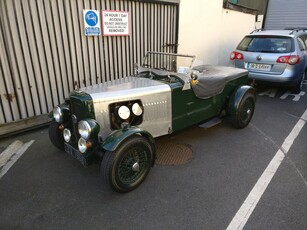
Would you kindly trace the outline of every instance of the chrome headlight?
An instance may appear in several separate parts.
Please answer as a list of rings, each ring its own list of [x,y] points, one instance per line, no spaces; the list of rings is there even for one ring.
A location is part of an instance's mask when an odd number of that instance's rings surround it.
[[[132,106],[132,111],[135,116],[139,116],[142,115],[143,111],[142,107],[138,104],[140,103],[134,103]]]
[[[130,116],[130,110],[127,106],[123,105],[119,107],[118,112],[119,117],[123,120],[125,120],[129,118]]]
[[[85,139],[84,138],[80,138],[78,142],[78,148],[81,153],[85,153],[87,149],[87,143]]]
[[[53,112],[53,116],[56,122],[61,123],[63,120],[63,114],[61,108],[58,106],[54,108]]]
[[[78,124],[78,129],[79,133],[83,139],[84,138],[86,141],[89,138],[92,130],[90,124],[86,121],[80,121]]]
[[[69,129],[65,128],[63,132],[63,135],[65,142],[69,142],[71,138],[71,133]]]

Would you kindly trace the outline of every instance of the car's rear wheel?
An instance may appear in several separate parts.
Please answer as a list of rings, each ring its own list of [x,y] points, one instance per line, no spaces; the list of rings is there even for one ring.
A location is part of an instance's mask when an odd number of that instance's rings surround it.
[[[250,93],[246,93],[242,99],[240,103],[236,112],[237,113],[232,114],[231,117],[232,123],[235,128],[241,129],[247,126],[249,123],[253,115],[255,107],[255,95]]]
[[[61,150],[64,150],[64,138],[62,132],[59,128],[59,123],[53,120],[50,125],[49,128],[49,137],[53,145]]]
[[[101,174],[103,181],[113,189],[118,192],[128,192],[136,188],[144,181],[148,174],[152,166],[153,152],[152,148],[150,144],[146,138],[139,136],[135,136],[124,141],[117,150],[113,152],[107,151],[104,156],[101,165]]]
[[[307,73],[307,69],[306,69],[302,77],[299,82],[292,90],[293,93],[298,94],[302,91],[304,80],[306,79]]]

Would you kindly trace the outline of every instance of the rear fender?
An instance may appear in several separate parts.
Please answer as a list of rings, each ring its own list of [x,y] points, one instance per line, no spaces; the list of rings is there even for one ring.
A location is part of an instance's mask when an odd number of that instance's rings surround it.
[[[100,148],[101,149],[107,151],[114,151],[127,139],[133,136],[134,135],[139,135],[145,137],[149,142],[152,147],[153,153],[153,164],[156,157],[156,148],[155,141],[152,135],[148,132],[144,130],[140,129],[136,127],[130,127],[128,128],[121,129],[113,132],[101,143]]]
[[[254,99],[256,100],[256,90],[251,86],[250,86],[244,85],[246,86],[241,86],[237,88],[231,96],[229,101],[228,108],[228,113],[230,114],[234,114],[238,111],[239,107],[240,104],[244,96],[248,93],[249,93],[252,95],[254,95]]]

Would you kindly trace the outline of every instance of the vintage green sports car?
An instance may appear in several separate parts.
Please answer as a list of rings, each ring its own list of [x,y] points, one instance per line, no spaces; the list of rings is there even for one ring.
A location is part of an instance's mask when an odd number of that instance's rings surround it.
[[[132,76],[83,88],[72,92],[63,104],[56,107],[50,115],[52,119],[49,129],[50,140],[59,149],[64,150],[77,159],[85,166],[91,163],[94,159],[101,158],[101,174],[103,181],[116,191],[121,192],[128,192],[134,189],[142,183],[155,163],[156,153],[155,138],[160,136],[169,134],[193,125],[207,122],[225,115],[229,115],[235,128],[243,128],[248,125],[254,113],[256,95],[254,87],[248,85],[248,71],[231,67],[209,66],[202,66],[192,67],[195,56],[153,52],[148,52],[140,66],[136,66],[136,74]]]

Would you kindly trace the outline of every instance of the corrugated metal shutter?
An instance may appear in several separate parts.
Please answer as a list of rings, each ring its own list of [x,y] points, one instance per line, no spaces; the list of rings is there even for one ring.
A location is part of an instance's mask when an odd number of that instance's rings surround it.
[[[267,12],[265,20],[265,24],[264,29],[283,29],[286,27],[307,27],[307,0],[291,0],[293,1],[285,0],[269,0]]]
[[[177,44],[178,28],[177,29],[179,2],[172,0],[168,2],[163,1],[91,0],[0,0],[0,7],[0,125],[45,114],[51,111],[54,106],[63,102],[71,90],[81,87],[111,80],[133,74],[133,63],[140,63],[146,51],[167,51],[165,44]],[[83,9],[110,10],[129,11],[131,19],[131,36],[119,37],[87,37],[83,35]]]

